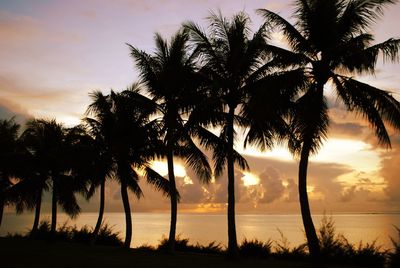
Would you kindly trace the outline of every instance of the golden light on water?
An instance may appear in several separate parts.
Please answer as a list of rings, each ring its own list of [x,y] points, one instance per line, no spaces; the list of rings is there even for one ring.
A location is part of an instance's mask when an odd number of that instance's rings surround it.
[[[240,179],[243,181],[244,186],[250,186],[259,184],[260,180],[259,177],[249,172],[243,172],[244,176]]]

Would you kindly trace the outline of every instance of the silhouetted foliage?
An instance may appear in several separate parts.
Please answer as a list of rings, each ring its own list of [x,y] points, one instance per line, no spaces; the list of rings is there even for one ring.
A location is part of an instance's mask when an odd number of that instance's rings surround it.
[[[240,244],[239,248],[239,252],[241,256],[248,257],[267,258],[271,255],[272,251],[272,247],[273,241],[269,240],[265,242],[256,239],[252,240],[248,240],[246,239]]]
[[[282,231],[278,229],[278,231],[280,234],[280,239],[276,241],[275,242],[274,251],[273,256],[279,259],[298,260],[304,260],[308,258],[308,256],[306,250],[306,244],[302,244],[298,246],[292,248],[289,241],[288,240],[284,235]]]
[[[190,244],[188,238],[180,238],[180,234],[176,237],[175,244],[175,250],[179,252],[190,252],[197,253],[218,254],[224,252],[223,248],[222,247],[219,243],[212,242],[207,245],[199,245],[201,244],[197,243],[194,245]],[[157,250],[166,251],[170,250],[169,249],[169,245],[168,240],[167,238],[163,238],[157,247]]]
[[[200,87],[200,76],[195,70],[195,58],[188,44],[189,36],[187,30],[180,30],[168,41],[162,38],[160,34],[155,34],[156,51],[151,55],[130,45],[131,54],[139,71],[142,82],[146,87],[146,91],[151,97],[147,99],[144,95],[140,96],[144,101],[151,102],[156,109],[152,119],[160,125],[160,132],[162,141],[160,150],[167,159],[168,171],[168,177],[170,185],[171,219],[169,238],[170,251],[174,251],[174,245],[176,232],[177,206],[179,195],[176,186],[174,170],[174,158],[180,158],[184,160],[189,168],[193,170],[202,182],[207,183],[211,182],[211,169],[206,156],[198,147],[192,138],[200,135],[204,130],[191,114],[203,100],[205,96]]]
[[[4,206],[10,203],[11,200],[8,193],[10,189],[13,185],[12,179],[16,174],[18,169],[19,169],[17,164],[20,159],[18,159],[19,152],[20,148],[21,150],[18,138],[18,131],[21,126],[15,123],[13,118],[7,120],[0,119],[0,227],[2,222]]]
[[[375,241],[371,243],[364,244],[361,242],[357,245],[350,244],[342,234],[337,234],[332,217],[323,216],[319,232],[319,238],[321,245],[321,257],[327,262],[332,263],[354,265],[361,265],[364,267],[384,267],[386,252],[381,250],[381,247],[376,245]]]
[[[397,232],[398,235],[396,239],[391,237],[391,241],[394,247],[392,251],[388,253],[388,263],[390,268],[400,267],[400,228],[396,226],[394,226],[397,231]]]
[[[46,221],[41,221],[34,235],[34,239],[39,240],[48,240],[80,243],[87,244],[91,243],[92,233],[93,229],[85,225],[79,229],[76,225],[72,226],[68,226],[68,222],[66,222],[62,225],[57,228],[54,236],[51,232],[51,227],[50,222]],[[113,231],[112,227],[104,223],[100,229],[97,239],[95,244],[99,245],[112,246],[122,246],[123,244],[121,238],[119,237],[119,233]],[[30,230],[26,235],[18,234],[8,234],[7,237],[18,238],[32,238],[32,234]]]
[[[35,215],[33,231],[36,229],[39,222],[41,204],[44,191],[51,189],[52,195],[52,217],[51,226],[52,232],[55,232],[57,221],[57,206],[59,206],[72,218],[76,217],[80,212],[80,208],[77,202],[76,193],[86,193],[86,182],[82,178],[78,176],[78,167],[81,162],[85,162],[79,156],[81,155],[80,146],[80,140],[85,133],[80,127],[66,128],[54,120],[34,119],[27,122],[27,127],[21,136],[21,140],[26,148],[28,155],[26,158],[24,171],[21,175],[21,179],[19,183],[15,185],[14,195],[17,211],[21,212],[25,209],[35,209]]]
[[[390,139],[386,127],[388,125],[398,130],[400,129],[400,105],[391,93],[353,79],[355,74],[374,74],[379,54],[387,61],[395,61],[399,60],[400,39],[390,39],[378,44],[373,44],[374,36],[368,32],[373,24],[383,15],[384,8],[396,2],[392,0],[372,1],[356,0],[352,1],[334,0],[299,0],[294,2],[295,6],[294,17],[294,25],[276,13],[265,9],[258,10],[270,27],[279,30],[287,40],[289,49],[271,46],[269,50],[278,51],[280,56],[275,58],[277,68],[295,68],[304,73],[298,76],[304,80],[302,89],[292,108],[289,147],[293,154],[300,157],[299,170],[299,194],[302,217],[310,253],[318,259],[320,252],[320,246],[311,215],[307,191],[307,173],[309,156],[316,153],[327,136],[329,121],[327,100],[324,96],[324,87],[327,83],[331,83],[339,100],[344,104],[349,111],[353,111],[367,120],[374,130],[380,144],[390,148]]]
[[[129,248],[130,246],[132,234],[132,224],[130,204],[129,205],[128,188],[132,191],[138,199],[143,195],[142,191],[138,183],[141,176],[138,171],[143,171],[143,177],[158,190],[169,197],[170,191],[170,186],[168,181],[152,169],[150,165],[152,160],[160,154],[159,149],[159,125],[155,121],[150,121],[150,117],[154,112],[155,107],[149,102],[144,100],[138,93],[140,89],[137,85],[133,85],[130,89],[117,93],[112,90],[108,96],[96,90],[91,94],[92,102],[89,106],[86,112],[87,116],[84,120],[92,135],[103,147],[103,154],[108,155],[107,160],[107,165],[104,174],[117,180],[120,184],[121,194],[125,215],[126,227],[124,247]]]
[[[265,58],[266,30],[262,25],[252,37],[249,29],[250,19],[243,11],[229,19],[224,17],[221,13],[211,13],[208,19],[209,25],[207,33],[195,22],[188,22],[183,25],[189,32],[197,53],[200,67],[200,72],[203,77],[203,86],[208,90],[208,97],[202,101],[201,115],[203,124],[207,126],[220,127],[219,138],[225,142],[211,148],[213,153],[215,175],[219,177],[226,168],[228,183],[228,254],[233,257],[237,256],[238,252],[236,232],[235,213],[234,165],[236,164],[243,170],[249,169],[247,163],[234,149],[234,143],[236,135],[235,126],[248,126],[247,121],[243,115],[246,104],[251,92],[264,86],[263,80],[264,76],[262,72],[258,73],[257,70],[263,66]]]

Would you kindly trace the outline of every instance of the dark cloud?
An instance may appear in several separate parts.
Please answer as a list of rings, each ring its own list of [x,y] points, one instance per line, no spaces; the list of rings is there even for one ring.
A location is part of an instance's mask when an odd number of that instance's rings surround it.
[[[14,104],[11,102],[4,99],[0,99],[0,119],[7,119],[14,118],[15,121],[21,125],[23,125],[28,119],[32,117],[32,116],[28,114],[29,113],[19,106]]]

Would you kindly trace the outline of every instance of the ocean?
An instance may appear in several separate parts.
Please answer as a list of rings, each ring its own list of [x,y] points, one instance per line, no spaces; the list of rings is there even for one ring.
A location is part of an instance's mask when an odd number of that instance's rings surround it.
[[[361,241],[366,244],[374,241],[384,249],[390,249],[392,245],[390,238],[398,239],[398,234],[394,226],[400,227],[400,214],[335,214],[327,216],[333,218],[337,232],[344,235],[349,242],[357,244]],[[296,246],[304,242],[305,238],[300,215],[236,215],[238,241],[240,242],[246,239],[257,239],[263,241],[271,239],[276,241],[282,239],[281,233],[289,241],[291,246]],[[214,241],[223,245],[227,244],[227,224],[226,215],[190,214],[178,214],[177,231],[181,238],[189,238],[190,243],[207,244]],[[131,247],[137,247],[143,245],[157,245],[162,238],[168,235],[170,218],[168,213],[132,213],[133,227],[133,233]],[[27,214],[17,215],[10,213],[4,215],[2,224],[0,228],[0,237],[9,233],[25,233],[31,228],[33,221],[33,214]],[[97,219],[97,213],[83,213],[73,220],[69,219],[65,214],[59,213],[58,218],[58,225],[66,224],[79,226],[94,226]],[[124,213],[105,213],[104,220],[114,231],[119,232],[121,238],[124,237],[125,222]],[[321,222],[323,215],[313,215],[317,230]],[[40,220],[50,220],[50,214],[43,214]]]

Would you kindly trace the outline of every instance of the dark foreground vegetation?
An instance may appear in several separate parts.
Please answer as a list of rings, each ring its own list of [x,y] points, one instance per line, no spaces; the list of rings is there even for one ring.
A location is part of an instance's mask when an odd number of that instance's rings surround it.
[[[163,251],[157,251],[145,249],[126,249],[118,247],[100,246],[99,245],[93,246],[71,242],[35,240],[31,240],[22,238],[0,238],[0,249],[2,261],[2,267],[12,268],[23,267],[38,267],[42,268],[53,267],[63,268],[64,267],[94,267],[98,268],[107,267],[126,267],[130,266],[139,267],[172,267],[176,268],[185,267],[197,268],[198,267],[230,267],[234,268],[239,267],[283,267],[369,267],[364,265],[343,265],[331,263],[329,264],[314,264],[306,259],[300,261],[298,260],[283,259],[272,256],[264,258],[242,258],[234,262],[227,259],[225,255],[215,254],[184,252],[178,251],[173,255]],[[368,266],[371,267],[381,267],[379,266]]]
[[[162,265],[164,267],[181,267],[190,265],[192,267],[233,267],[245,265],[251,267],[379,267],[400,267],[400,229],[398,229],[398,238],[392,238],[393,250],[384,250],[374,242],[370,244],[361,242],[357,245],[352,244],[342,235],[336,233],[334,223],[331,218],[324,217],[318,233],[321,247],[321,259],[316,261],[311,259],[306,243],[292,248],[283,233],[278,241],[244,240],[239,246],[239,258],[237,262],[227,261],[226,256],[226,247],[213,241],[207,245],[193,244],[186,238],[177,237],[175,243],[176,254],[170,254],[168,238],[163,238],[157,246],[143,245],[135,249],[123,249],[123,242],[117,233],[113,232],[112,228],[106,225],[102,226],[94,243],[91,228],[85,226],[80,229],[74,226],[61,225],[53,236],[49,222],[41,222],[37,232],[33,234],[30,232],[25,235],[14,234],[0,239],[0,252],[2,252],[2,264],[6,264],[6,267],[23,267],[28,264],[32,267],[69,267],[75,263],[87,267],[121,267],[130,263],[141,264],[137,267],[153,267]],[[24,256],[18,259],[17,256]]]

